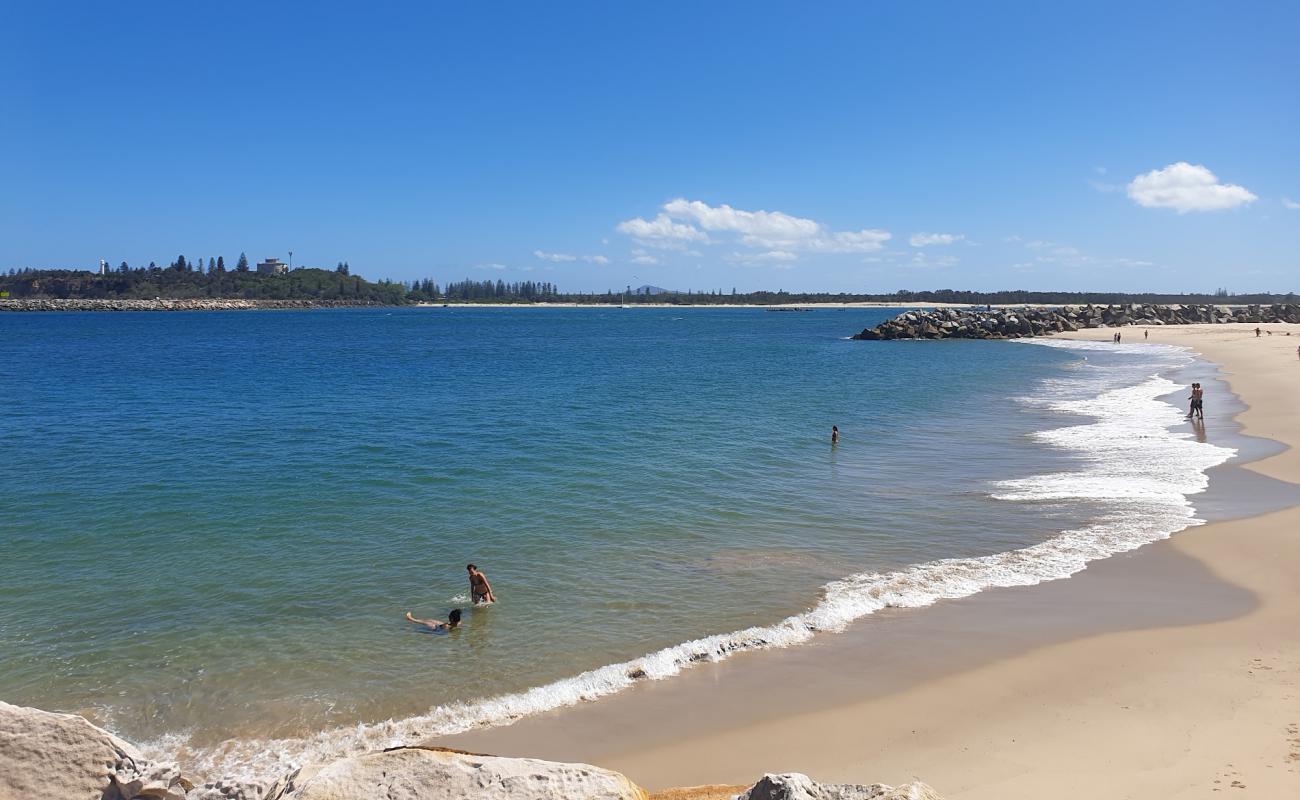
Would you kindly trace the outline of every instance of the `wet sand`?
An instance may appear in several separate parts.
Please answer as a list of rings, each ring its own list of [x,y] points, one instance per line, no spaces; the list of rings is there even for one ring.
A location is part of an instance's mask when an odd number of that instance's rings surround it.
[[[764,772],[799,770],[822,780],[898,783],[920,778],[951,798],[1060,797],[1211,797],[1216,793],[1273,798],[1300,794],[1300,516],[1293,485],[1300,480],[1300,361],[1300,326],[1270,325],[1278,334],[1255,339],[1252,325],[1153,327],[1151,341],[1189,346],[1220,366],[1246,409],[1208,384],[1206,436],[1217,437],[1224,414],[1237,411],[1245,433],[1283,443],[1240,448],[1257,461],[1215,472],[1205,502],[1220,518],[1244,511],[1255,516],[1194,527],[1165,541],[1096,563],[1072,579],[993,591],[923,609],[895,609],[869,617],[847,632],[784,651],[748,654],[589,704],[521,721],[513,726],[441,738],[436,744],[495,753],[593,762],[618,769],[649,788],[752,781]],[[1107,341],[1114,331],[1093,329],[1074,336]],[[1128,344],[1139,341],[1140,329],[1127,328]]]

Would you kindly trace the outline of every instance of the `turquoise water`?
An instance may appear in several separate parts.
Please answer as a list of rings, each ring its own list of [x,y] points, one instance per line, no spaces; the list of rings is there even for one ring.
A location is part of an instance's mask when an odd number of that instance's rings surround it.
[[[833,630],[874,603],[908,604],[870,581],[940,559],[992,557],[1107,522],[1115,491],[1068,490],[1034,481],[1104,472],[1107,456],[1041,434],[1064,424],[1069,410],[1032,398],[1084,398],[1143,383],[1179,356],[985,342],[861,343],[843,338],[896,312],[864,310],[769,313],[757,309],[424,309],[279,312],[0,315],[0,393],[7,411],[1,449],[0,700],[88,714],[130,738],[228,767],[273,751],[289,761],[359,722],[408,721],[366,742],[486,724],[614,690],[626,680],[669,675],[692,661],[754,646],[797,644],[804,630]],[[471,560],[487,572],[502,602],[470,610],[463,566]],[[466,626],[446,636],[423,634],[401,615],[440,616],[466,608]],[[1136,496],[1128,512],[1151,508],[1151,497]],[[1165,424],[1145,405],[1141,425]],[[773,625],[813,611],[788,631]],[[832,423],[843,433],[837,448],[828,443]]]

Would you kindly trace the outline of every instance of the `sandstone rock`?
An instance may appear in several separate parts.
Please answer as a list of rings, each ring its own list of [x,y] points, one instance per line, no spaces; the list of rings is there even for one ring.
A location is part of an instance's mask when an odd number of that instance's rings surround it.
[[[115,800],[120,794],[115,788],[116,775],[136,777],[144,760],[134,747],[78,716],[16,706],[0,701],[0,796],[7,798],[57,798],[61,800]]]
[[[352,800],[381,797],[391,800],[456,800],[476,797],[482,800],[646,800],[646,793],[621,774],[583,764],[569,764],[526,759],[480,756],[420,748],[401,748],[342,759],[318,768],[301,770],[271,791],[264,800]]]
[[[745,793],[739,796],[736,800],[941,800],[934,790],[925,784],[918,782],[893,787],[882,784],[821,784],[800,773],[787,773],[776,775],[766,775]]]

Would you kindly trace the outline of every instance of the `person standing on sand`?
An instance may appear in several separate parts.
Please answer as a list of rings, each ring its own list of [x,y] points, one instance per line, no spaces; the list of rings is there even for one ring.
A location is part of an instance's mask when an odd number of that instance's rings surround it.
[[[1148,339],[1149,337],[1149,331],[1148,329],[1144,329],[1144,340]]]
[[[1255,329],[1255,335],[1258,339],[1261,335],[1261,330],[1258,326]]]
[[[473,604],[488,603],[494,603],[496,600],[489,582],[486,577],[473,563],[466,565],[469,576],[471,597]]]
[[[832,428],[831,442],[833,446],[838,443],[839,437],[839,433],[837,425],[833,425]]]

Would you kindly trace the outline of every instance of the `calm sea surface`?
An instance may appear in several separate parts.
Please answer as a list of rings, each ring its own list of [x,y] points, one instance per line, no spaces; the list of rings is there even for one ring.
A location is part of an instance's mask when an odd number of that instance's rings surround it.
[[[1065,531],[1100,531],[1120,489],[1078,488],[1071,475],[1119,482],[1103,452],[1043,432],[1086,423],[1067,406],[1138,386],[1183,356],[1137,349],[1081,350],[1000,342],[865,343],[843,338],[898,312],[865,310],[771,313],[757,309],[425,309],[282,312],[0,314],[0,393],[6,412],[0,446],[0,700],[88,714],[128,737],[238,761],[252,753],[224,740],[276,744],[292,761],[294,741],[361,723],[420,719],[400,735],[488,723],[618,688],[598,668],[619,664],[618,681],[671,674],[694,655],[724,656],[731,639],[688,653],[675,646],[756,627],[743,646],[785,643],[778,622],[815,611],[810,629],[835,628],[824,615],[852,617],[881,576],[949,558],[978,559],[1055,541]],[[501,603],[470,611],[464,567],[471,560],[488,573]],[[466,627],[443,637],[419,632],[401,616],[444,616],[452,608],[466,608]],[[1129,422],[1194,449],[1154,405]],[[1184,496],[1161,484],[1163,510],[1139,492],[1128,508],[1169,512]],[[1158,384],[1115,408],[1152,404]],[[842,430],[838,448],[828,443],[832,423]]]

